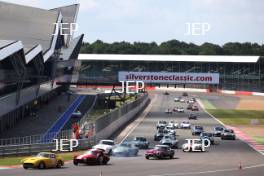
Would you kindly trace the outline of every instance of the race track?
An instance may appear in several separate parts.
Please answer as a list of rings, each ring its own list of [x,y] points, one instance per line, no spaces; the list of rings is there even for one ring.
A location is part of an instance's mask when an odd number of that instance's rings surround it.
[[[208,152],[200,153],[185,153],[180,149],[175,150],[175,158],[171,160],[146,160],[144,156],[144,150],[140,151],[139,156],[135,157],[111,157],[111,160],[107,166],[75,166],[70,163],[66,164],[64,168],[60,169],[34,170],[25,170],[21,168],[6,170],[0,170],[0,175],[7,176],[99,176],[101,171],[103,176],[171,176],[184,175],[189,176],[193,175],[212,176],[260,176],[264,171],[264,156],[254,150],[245,143],[239,140],[231,141],[222,141],[218,138],[219,144],[217,145],[213,145]],[[166,119],[167,121],[172,120],[179,122],[185,119],[187,119],[188,113],[174,113],[170,116],[164,112],[167,107],[172,108],[176,106],[181,106],[186,107],[186,103],[175,103],[173,99],[182,94],[178,93],[170,93],[170,95],[163,95],[162,92],[150,96],[154,99],[153,100],[149,111],[141,123],[128,135],[127,139],[130,139],[135,136],[146,136],[151,143],[151,147],[158,143],[153,141],[153,137],[155,132],[155,126],[158,120]],[[198,113],[198,120],[191,120],[191,124],[198,124],[204,126],[206,131],[211,131],[213,126],[220,124],[201,109]],[[182,144],[186,138],[193,138],[190,130],[177,129],[177,136]],[[206,94],[200,93],[190,93],[188,94],[197,98],[201,97],[206,98]],[[239,166],[241,162],[242,168],[240,171]]]

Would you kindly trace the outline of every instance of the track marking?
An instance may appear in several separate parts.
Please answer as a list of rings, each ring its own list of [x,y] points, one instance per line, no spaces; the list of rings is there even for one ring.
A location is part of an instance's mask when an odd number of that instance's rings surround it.
[[[122,136],[122,133],[128,131],[127,133],[122,139],[120,143],[124,142],[127,137],[132,133],[145,118],[147,114],[148,114],[157,98],[157,95],[155,94],[153,99],[152,99],[150,104],[149,105],[144,111],[142,115],[139,116],[141,117],[135,120],[136,123],[135,123],[131,128],[130,125],[125,129],[121,133],[117,138],[121,136],[120,135]]]
[[[208,112],[201,101],[202,100],[197,99],[197,103],[201,106],[204,111],[205,112],[215,120],[221,124],[222,125],[226,127],[227,128],[230,126],[226,125],[214,116]],[[264,153],[258,150],[250,143],[242,138],[238,136],[240,140],[247,144],[249,146],[254,150],[259,153],[259,154],[264,155]]]
[[[239,171],[239,169],[237,168],[231,168],[229,169],[213,170],[206,171],[190,172],[177,173],[169,174],[164,174],[156,175],[158,174],[148,175],[151,176],[177,176],[192,175],[198,175],[212,173],[224,172]],[[255,165],[243,167],[242,171],[243,170],[255,168],[264,167],[264,164],[258,164],[260,165]]]

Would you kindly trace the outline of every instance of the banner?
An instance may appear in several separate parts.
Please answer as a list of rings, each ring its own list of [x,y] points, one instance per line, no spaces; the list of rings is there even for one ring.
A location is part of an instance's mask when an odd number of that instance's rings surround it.
[[[118,77],[119,81],[142,81],[145,83],[160,83],[175,84],[179,83],[190,84],[219,84],[219,73],[190,73],[170,72],[164,72],[166,73],[160,72],[129,72],[121,71],[118,73]]]

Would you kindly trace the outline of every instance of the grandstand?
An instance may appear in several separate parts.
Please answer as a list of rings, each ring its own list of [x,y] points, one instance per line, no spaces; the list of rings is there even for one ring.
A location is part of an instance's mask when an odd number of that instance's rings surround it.
[[[173,55],[132,55],[98,54],[80,54],[78,59],[82,61],[81,73],[80,73],[79,82],[104,80],[106,82],[111,82],[118,81],[118,72],[121,71],[146,72],[161,72],[168,73],[172,72],[191,73],[219,73],[220,78],[219,80],[219,84],[214,85],[202,84],[179,84],[175,86],[182,87],[209,88],[213,91],[217,89],[264,92],[264,58],[257,56],[195,56]]]
[[[0,2],[0,21],[1,25],[0,36],[0,122],[0,133],[13,128],[20,121],[32,113],[32,110],[48,102],[55,96],[67,91],[69,86],[60,86],[55,83],[59,81],[73,81],[78,75],[78,71],[81,63],[77,61],[78,55],[83,39],[83,34],[74,38],[72,35],[53,35],[56,31],[60,31],[62,23],[75,23],[79,7],[78,4],[48,10],[25,6],[2,2]],[[64,34],[70,34],[70,31],[64,29]]]

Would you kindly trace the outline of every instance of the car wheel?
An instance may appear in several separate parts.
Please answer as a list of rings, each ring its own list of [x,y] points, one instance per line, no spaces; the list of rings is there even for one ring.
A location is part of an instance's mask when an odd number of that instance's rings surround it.
[[[27,166],[23,164],[23,168],[25,169],[29,169],[28,168]]]
[[[38,166],[39,169],[45,169],[45,167],[46,167],[44,162],[40,162]]]
[[[78,164],[78,162],[74,160],[73,163],[76,167]]]
[[[59,160],[56,166],[56,168],[61,168],[62,166],[62,161]]]
[[[98,158],[98,162],[101,166],[102,165],[104,160],[103,156],[99,156]]]
[[[147,154],[145,157],[148,161],[149,157]]]

